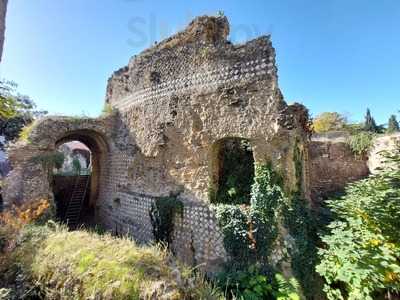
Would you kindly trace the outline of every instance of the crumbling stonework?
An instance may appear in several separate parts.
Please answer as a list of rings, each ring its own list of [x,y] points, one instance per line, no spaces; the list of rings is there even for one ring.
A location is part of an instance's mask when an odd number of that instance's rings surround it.
[[[309,150],[309,173],[310,187],[312,198],[314,205],[318,207],[324,199],[338,192],[343,192],[346,184],[366,177],[370,174],[367,164],[367,157],[357,157],[351,150],[347,143],[348,134],[341,132],[334,132],[328,134],[314,135],[310,143]]]
[[[227,257],[215,217],[209,207],[208,193],[213,172],[211,162],[215,160],[213,148],[222,139],[235,137],[249,140],[256,163],[270,162],[283,175],[287,191],[297,188],[294,154],[295,147],[302,147],[307,158],[308,141],[306,108],[298,104],[287,106],[279,89],[275,53],[269,37],[265,36],[241,45],[234,45],[227,40],[229,25],[226,17],[201,17],[194,20],[185,30],[132,58],[127,66],[114,73],[108,82],[106,102],[117,111],[110,116],[98,119],[80,119],[53,117],[47,118],[36,124],[30,136],[30,142],[13,147],[11,158],[14,169],[7,181],[8,186],[5,194],[8,202],[48,196],[52,192],[43,169],[32,164],[30,158],[53,151],[59,143],[74,140],[82,141],[91,149],[95,161],[93,173],[98,175],[92,181],[92,202],[96,209],[97,221],[113,231],[132,235],[137,241],[148,242],[154,239],[149,213],[152,204],[161,197],[173,194],[184,204],[184,212],[176,221],[172,249],[184,261],[194,264],[202,264],[206,270],[212,270]],[[309,197],[308,176],[304,176],[302,187],[304,196]]]

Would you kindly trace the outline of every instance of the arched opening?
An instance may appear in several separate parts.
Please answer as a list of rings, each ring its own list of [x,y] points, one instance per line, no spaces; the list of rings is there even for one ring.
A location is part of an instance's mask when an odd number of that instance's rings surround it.
[[[253,184],[254,174],[254,158],[252,148],[250,143],[247,139],[239,138],[226,138],[216,142],[213,146],[211,160],[211,180],[209,193],[210,201],[213,203],[238,204],[250,204],[251,185]]]
[[[57,210],[57,214],[60,219],[71,227],[75,227],[81,224],[91,225],[94,224],[95,210],[97,200],[99,196],[100,181],[105,165],[105,160],[108,150],[108,146],[104,139],[99,133],[88,130],[82,130],[69,133],[57,141],[55,145],[58,155],[62,157],[61,163],[57,166],[57,160],[53,175],[52,187]]]

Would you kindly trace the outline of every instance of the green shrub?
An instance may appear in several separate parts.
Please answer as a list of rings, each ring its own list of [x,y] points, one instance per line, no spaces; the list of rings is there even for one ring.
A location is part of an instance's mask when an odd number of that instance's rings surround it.
[[[254,159],[250,144],[247,140],[241,139],[228,139],[221,148],[219,155],[221,156],[221,169],[220,171],[221,177],[218,184],[218,189],[214,194],[210,193],[208,194],[214,198],[210,198],[212,203],[235,204],[249,204],[250,198],[251,186],[253,182],[254,172]]]
[[[225,248],[230,258],[219,282],[221,289],[227,289],[234,293],[238,293],[235,289],[242,277],[250,279],[254,274],[254,265],[258,266],[257,272],[270,279],[279,267],[279,263],[287,259],[286,255],[291,255],[290,259],[294,273],[299,278],[307,296],[313,292],[311,285],[315,283],[313,270],[316,262],[315,239],[315,228],[306,201],[299,196],[300,192],[287,196],[283,193],[282,182],[282,177],[273,170],[270,164],[256,165],[254,181],[252,188],[250,205],[226,205],[220,204],[215,206],[216,216],[223,234]],[[286,238],[279,233],[287,230],[290,235],[294,245],[288,247],[282,239]],[[247,298],[251,293],[243,299],[264,299],[259,294],[257,298]],[[253,286],[247,286],[241,290],[250,289],[253,293]],[[277,256],[273,255],[279,246],[278,253],[284,253]],[[302,172],[296,172],[301,182]],[[234,274],[241,274],[239,280]],[[258,286],[257,292],[263,293]],[[300,169],[302,164],[297,164]]]
[[[373,145],[375,134],[368,132],[362,131],[360,132],[350,136],[347,141],[347,143],[353,152],[354,153],[359,156],[365,156]]]
[[[377,299],[385,293],[400,293],[400,287],[400,170],[400,158],[397,154],[388,160],[393,168],[388,167],[380,173],[367,179],[349,185],[346,190],[346,195],[339,199],[329,201],[329,205],[337,219],[329,225],[330,233],[323,236],[322,240],[326,246],[318,251],[321,261],[317,268],[317,272],[326,279],[325,289],[329,299],[373,300]]]
[[[250,265],[246,270],[232,270],[219,274],[218,281],[220,286],[224,287],[227,298],[231,298],[240,300],[255,299],[253,300],[262,299],[296,300],[300,300],[299,291],[299,283],[293,278],[286,280],[283,275],[276,273],[275,276],[270,272],[261,270],[257,265]]]

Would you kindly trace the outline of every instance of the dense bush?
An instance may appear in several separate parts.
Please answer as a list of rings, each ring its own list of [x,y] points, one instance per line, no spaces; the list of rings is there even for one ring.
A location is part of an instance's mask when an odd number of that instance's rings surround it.
[[[372,132],[361,131],[352,135],[348,138],[347,143],[352,151],[353,151],[353,153],[359,156],[365,156],[373,145],[374,140],[375,136]]]
[[[337,219],[329,225],[330,233],[321,238],[327,246],[319,251],[321,262],[317,267],[317,271],[326,279],[325,289],[329,299],[341,299],[358,300],[379,299],[383,294],[400,293],[400,160],[399,155],[389,157],[390,164],[380,173],[367,179],[349,185],[346,191],[346,195],[339,199],[329,201],[330,206]]]
[[[286,280],[281,274],[277,273],[274,275],[270,272],[265,272],[255,265],[250,265],[247,269],[241,270],[231,270],[228,272],[223,272],[219,274],[218,280],[220,285],[225,287],[227,293],[226,297],[241,300],[273,299],[286,300],[300,300],[299,291],[299,283],[293,278]]]
[[[289,197],[284,194],[282,187],[282,178],[272,168],[270,164],[263,165],[256,165],[254,181],[252,188],[250,205],[219,205],[215,206],[217,218],[224,237],[224,246],[228,253],[230,260],[219,278],[220,287],[228,292],[228,296],[231,294],[240,299],[276,299],[296,299],[288,297],[278,298],[279,291],[276,287],[273,280],[277,265],[282,262],[291,250],[292,258],[292,265],[293,269],[302,271],[297,272],[305,289],[309,287],[304,280],[313,279],[314,253],[308,249],[314,245],[307,232],[309,228],[305,219],[310,214],[304,213],[307,209],[304,201],[297,197]],[[298,235],[293,237],[294,243],[290,251],[279,233],[286,230]],[[286,224],[289,228],[283,229]],[[289,294],[294,295],[292,290]],[[308,259],[307,263],[303,262]]]

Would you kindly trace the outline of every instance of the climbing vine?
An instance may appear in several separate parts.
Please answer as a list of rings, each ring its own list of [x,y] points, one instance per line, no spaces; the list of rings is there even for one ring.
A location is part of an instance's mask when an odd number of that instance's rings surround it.
[[[150,211],[150,217],[153,229],[153,232],[156,242],[164,243],[169,247],[172,242],[172,236],[174,229],[174,225],[175,217],[178,215],[182,217],[183,215],[183,203],[174,196],[170,196],[168,197],[161,197],[156,199],[152,205]]]
[[[285,192],[283,188],[283,177],[274,170],[271,163],[256,165],[254,182],[251,188],[251,198],[250,205],[232,205],[220,204],[215,206],[217,218],[224,237],[224,246],[230,257],[230,269],[234,263],[239,271],[255,264],[265,269],[273,269],[279,267],[279,263],[289,255],[294,275],[298,278],[306,296],[312,294],[312,284],[315,277],[314,267],[316,263],[316,231],[309,205],[302,195],[303,169],[303,155],[297,141],[294,146],[293,158],[295,167],[296,187],[294,191]],[[280,234],[281,227],[288,232],[290,242]]]
[[[296,188],[288,197],[289,200],[286,204],[283,210],[284,224],[294,241],[294,247],[289,248],[289,253],[291,257],[291,263],[294,274],[301,284],[304,292],[307,296],[315,295],[315,291],[318,287],[316,280],[315,266],[317,261],[317,250],[316,245],[317,239],[316,224],[306,199],[302,196],[303,168],[303,162],[304,160],[303,153],[299,147],[298,141],[296,141],[293,153],[293,158],[295,170],[296,182]]]
[[[234,261],[239,265],[247,265],[253,263],[267,264],[276,239],[278,236],[278,225],[279,211],[284,198],[282,190],[279,184],[282,178],[274,172],[270,164],[264,165],[257,165],[255,169],[255,174],[254,183],[252,187],[250,205],[229,205],[223,204],[215,206],[217,219],[224,236],[224,245],[232,261]]]

